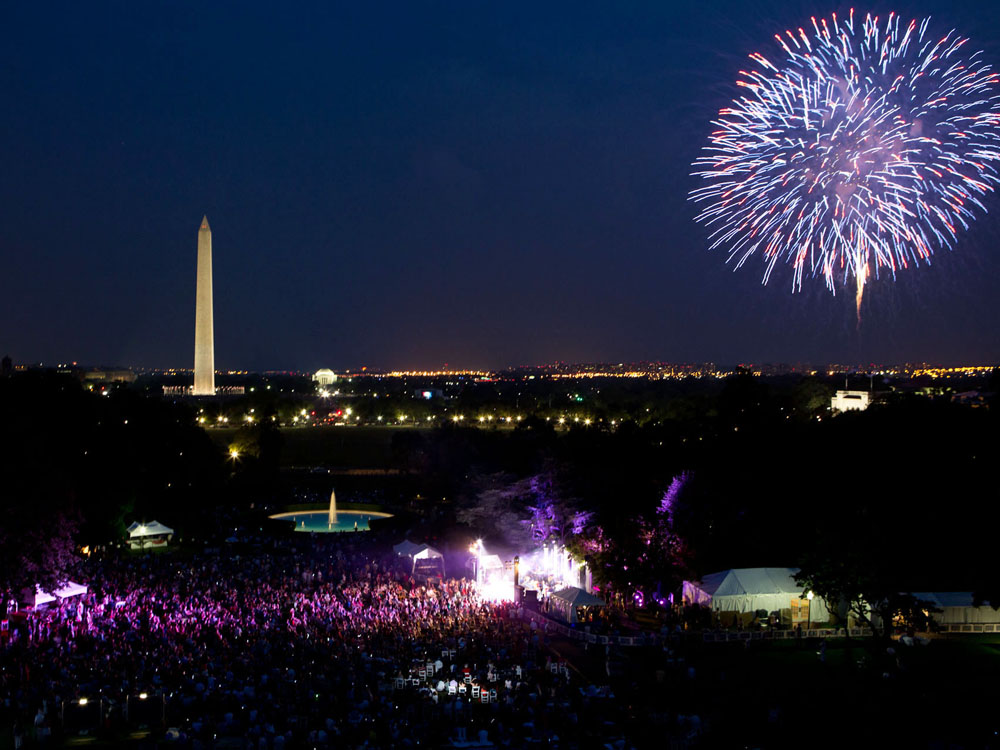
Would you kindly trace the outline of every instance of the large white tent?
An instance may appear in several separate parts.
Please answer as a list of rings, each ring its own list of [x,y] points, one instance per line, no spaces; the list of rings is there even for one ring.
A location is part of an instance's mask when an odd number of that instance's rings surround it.
[[[798,568],[768,568],[731,569],[704,576],[701,581],[683,581],[682,597],[685,604],[698,604],[719,612],[752,613],[762,609],[771,612],[787,609],[801,609],[809,602],[809,619],[813,622],[825,622],[831,618],[825,602],[819,597],[814,597],[811,601],[803,597],[805,593],[803,587],[794,580],[793,576],[799,572]]]
[[[913,596],[920,601],[928,603],[940,612],[930,612],[936,622],[943,625],[986,624],[1000,624],[1000,612],[987,604],[977,607],[973,605],[974,599],[972,592],[913,592]]]

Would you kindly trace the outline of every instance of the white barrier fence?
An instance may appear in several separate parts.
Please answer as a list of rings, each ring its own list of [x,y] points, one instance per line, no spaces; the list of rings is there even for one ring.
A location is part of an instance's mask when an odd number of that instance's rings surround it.
[[[992,624],[944,624],[938,625],[938,631],[944,633],[957,633],[968,634],[991,633],[1000,633],[1000,623]]]
[[[799,638],[842,638],[848,635],[845,628],[814,628],[799,630],[739,631],[702,631],[701,636],[704,643],[725,642],[792,640]],[[639,646],[657,643],[660,639],[655,635],[622,636],[618,635],[600,635],[578,628],[571,628],[531,610],[519,610],[519,615],[522,619],[533,620],[543,626],[544,632],[557,634],[574,639],[600,645]],[[849,633],[850,637],[863,637],[872,635],[870,628],[852,628]],[[1000,632],[1000,625],[996,625],[996,632]],[[686,632],[682,635],[691,636],[691,632]]]
[[[702,636],[704,642],[716,642],[772,640],[794,640],[798,638],[836,638],[847,637],[848,633],[845,628],[825,628],[821,629],[785,630],[753,631],[703,631]],[[849,633],[850,637],[863,637],[871,635],[871,630],[867,628],[851,628]]]
[[[577,640],[584,641],[592,644],[630,646],[640,646],[655,643],[657,638],[651,636],[640,636],[600,635],[588,632],[584,629],[569,627],[532,610],[523,609],[518,611],[518,615],[523,619],[532,620],[540,624],[543,632],[557,634]]]

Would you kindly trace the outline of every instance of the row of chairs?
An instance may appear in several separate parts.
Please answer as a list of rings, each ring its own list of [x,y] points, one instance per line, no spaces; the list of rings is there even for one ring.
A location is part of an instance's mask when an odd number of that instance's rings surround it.
[[[415,673],[408,677],[398,676],[394,678],[393,684],[395,689],[404,689],[408,686],[418,687],[432,681],[435,675],[446,671],[455,672],[457,667],[454,662],[450,664],[450,671],[443,668],[439,671],[433,661],[428,661],[419,665]],[[489,693],[478,686],[472,686],[473,677],[469,674],[464,674],[461,686],[449,686],[449,694],[465,694],[472,688],[474,698],[481,698],[484,703],[488,703],[490,694],[496,702],[496,690],[492,689]],[[548,664],[552,673],[557,674],[561,672],[568,675],[568,669],[565,662],[557,661]],[[496,683],[500,681],[499,674],[491,664],[488,668],[486,678],[489,683]],[[513,671],[519,681],[523,676],[523,669],[521,665],[514,665]],[[442,658],[451,658],[455,656],[457,650],[445,649],[442,653]],[[511,688],[513,683],[512,679],[504,679],[503,683],[507,688]]]
[[[479,700],[482,704],[495,703],[498,701],[498,694],[496,689],[488,689],[482,688],[478,685],[467,686],[463,684],[456,686],[449,683],[448,690],[448,695],[468,695],[471,691],[471,696],[472,700]]]

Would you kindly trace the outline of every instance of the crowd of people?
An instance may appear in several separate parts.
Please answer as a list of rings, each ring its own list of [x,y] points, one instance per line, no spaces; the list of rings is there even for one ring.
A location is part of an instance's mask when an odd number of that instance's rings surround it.
[[[620,742],[627,719],[619,703],[569,669],[547,646],[544,631],[516,617],[512,604],[482,601],[471,582],[454,579],[414,580],[390,554],[355,536],[263,541],[236,551],[222,549],[154,555],[109,555],[87,561],[88,594],[16,620],[0,656],[4,718],[14,728],[15,742],[75,731],[115,733],[146,724],[157,742],[167,738],[183,746],[210,747],[223,741],[254,749],[303,747],[400,748],[422,745],[588,747],[597,739]]]

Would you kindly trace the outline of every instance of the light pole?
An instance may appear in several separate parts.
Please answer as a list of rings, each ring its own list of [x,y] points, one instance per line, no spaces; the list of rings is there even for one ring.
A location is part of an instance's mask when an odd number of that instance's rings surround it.
[[[814,593],[811,589],[806,595],[807,601],[810,603],[806,606],[808,607],[807,620],[807,631],[811,629],[811,604],[814,597]]]

